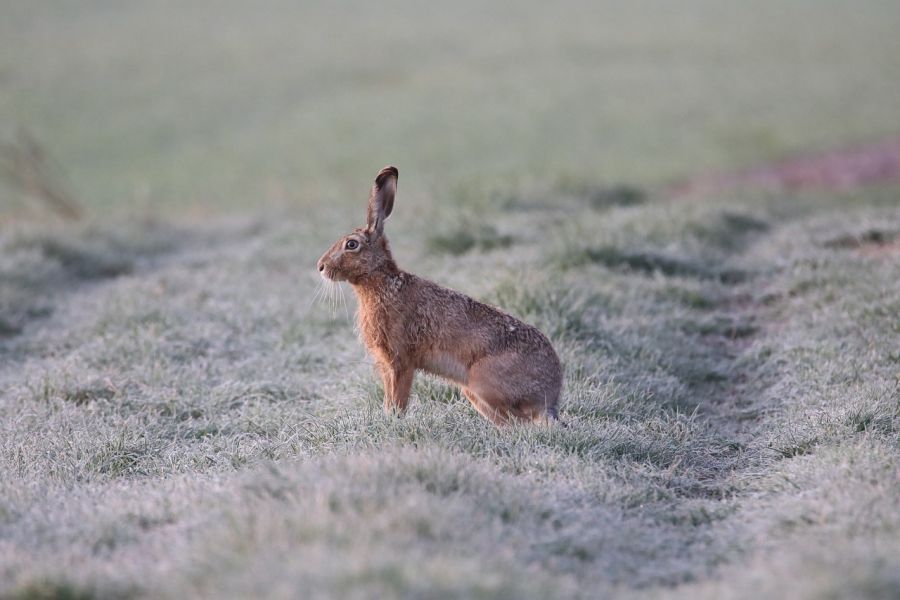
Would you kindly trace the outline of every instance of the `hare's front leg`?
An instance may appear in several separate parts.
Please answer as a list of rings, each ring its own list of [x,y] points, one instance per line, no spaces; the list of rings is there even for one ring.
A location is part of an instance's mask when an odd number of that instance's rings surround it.
[[[407,407],[414,374],[414,369],[405,367],[399,367],[391,365],[381,365],[380,369],[382,376],[385,391],[384,402],[384,408],[385,412],[395,412],[403,413]]]

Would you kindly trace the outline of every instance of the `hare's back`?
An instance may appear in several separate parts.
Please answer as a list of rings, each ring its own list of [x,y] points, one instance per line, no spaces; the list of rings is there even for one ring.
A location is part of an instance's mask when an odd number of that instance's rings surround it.
[[[415,299],[418,315],[414,320],[418,327],[428,330],[427,338],[433,340],[443,350],[468,350],[480,356],[484,354],[512,351],[528,354],[555,354],[549,341],[538,329],[497,308],[476,300],[466,295],[423,279],[419,279],[421,287],[419,297]]]

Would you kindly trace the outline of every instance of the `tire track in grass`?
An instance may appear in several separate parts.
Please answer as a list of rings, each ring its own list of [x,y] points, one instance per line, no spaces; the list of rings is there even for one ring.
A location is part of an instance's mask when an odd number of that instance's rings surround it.
[[[763,219],[748,216],[760,212],[753,204],[724,204],[712,198],[690,197],[691,202],[700,203],[685,213],[701,217],[699,221],[674,222],[674,228],[689,226],[691,231],[703,231],[710,243],[718,238],[707,217],[718,212],[724,228],[719,251],[693,256],[690,249],[697,246],[647,237],[610,235],[601,247],[586,245],[580,240],[566,243],[564,252],[552,265],[583,272],[585,278],[604,278],[599,266],[629,281],[646,282],[634,289],[658,290],[653,281],[668,281],[685,290],[708,290],[716,300],[699,302],[683,323],[677,310],[668,316],[666,303],[638,302],[639,309],[623,318],[634,320],[640,345],[646,348],[675,349],[675,358],[668,364],[686,387],[685,398],[699,409],[693,418],[699,424],[688,432],[688,440],[665,476],[670,499],[627,510],[628,514],[660,523],[660,534],[679,540],[692,557],[690,566],[678,567],[659,557],[657,567],[671,570],[669,576],[656,582],[683,584],[702,572],[717,573],[720,565],[738,565],[741,556],[755,555],[759,548],[753,529],[767,525],[767,520],[752,514],[755,507],[754,482],[768,473],[773,462],[779,460],[779,448],[768,445],[785,425],[767,404],[770,389],[781,381],[778,372],[760,373],[761,366],[771,370],[763,344],[777,344],[781,320],[802,319],[802,314],[787,312],[769,288],[783,284],[782,260],[801,260],[800,256],[771,257],[763,250],[783,238],[785,226],[805,228],[807,220],[818,215],[811,203],[788,219],[778,217],[779,211],[765,209]],[[880,229],[846,239],[837,237],[831,244],[863,254],[890,252],[895,238],[889,231]],[[602,338],[617,331],[602,326],[589,332],[591,318],[579,318],[570,329],[598,339],[588,349],[614,354],[630,348]],[[641,367],[649,379],[654,375],[653,352],[646,352],[617,365],[626,379],[639,380]],[[632,221],[660,216],[647,206],[636,212],[614,214],[618,229],[631,230]],[[702,363],[723,365],[707,378]],[[698,362],[697,378],[690,373],[691,362]],[[640,576],[654,578],[652,565]],[[709,443],[704,449],[697,446],[701,437]],[[638,231],[651,231],[653,226],[634,228]],[[742,232],[735,244],[734,228]],[[593,443],[587,431],[584,443]],[[586,243],[598,243],[593,236]]]
[[[92,225],[82,228],[35,230],[0,236],[0,248],[4,259],[0,266],[0,355],[11,361],[28,346],[29,329],[35,324],[50,318],[73,297],[106,286],[114,286],[123,277],[141,278],[181,261],[198,259],[233,243],[253,236],[258,226],[232,225],[191,228],[153,221],[145,223]]]

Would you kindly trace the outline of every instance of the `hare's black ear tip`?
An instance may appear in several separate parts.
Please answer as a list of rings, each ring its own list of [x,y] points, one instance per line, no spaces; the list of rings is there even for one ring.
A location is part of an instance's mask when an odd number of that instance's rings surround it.
[[[399,174],[398,169],[394,166],[389,165],[383,168],[378,174],[375,181],[376,185],[380,188],[385,182],[391,178],[397,179]]]

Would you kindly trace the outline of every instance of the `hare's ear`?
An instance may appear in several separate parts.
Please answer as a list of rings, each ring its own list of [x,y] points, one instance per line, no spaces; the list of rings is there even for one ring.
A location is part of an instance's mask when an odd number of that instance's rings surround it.
[[[394,200],[397,186],[398,172],[397,167],[387,166],[378,173],[371,191],[368,203],[367,224],[367,231],[376,237],[380,237],[383,232],[384,222],[390,215],[393,209]]]

